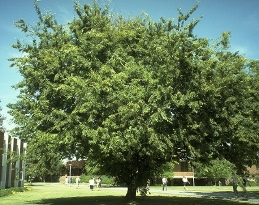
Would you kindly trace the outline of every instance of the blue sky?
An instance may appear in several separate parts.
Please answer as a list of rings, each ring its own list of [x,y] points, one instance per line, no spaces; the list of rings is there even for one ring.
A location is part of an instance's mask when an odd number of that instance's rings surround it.
[[[195,18],[203,16],[202,20],[194,31],[199,37],[206,37],[215,41],[220,36],[223,31],[231,31],[231,51],[238,51],[246,57],[252,59],[259,59],[259,0],[200,0],[199,7],[191,18]],[[15,68],[10,68],[10,63],[7,59],[12,57],[16,57],[22,55],[16,50],[11,48],[11,45],[15,43],[17,39],[25,39],[25,36],[14,26],[14,22],[21,18],[32,25],[38,21],[34,6],[34,0],[1,0],[0,3],[0,90],[0,106],[3,110],[0,113],[7,118],[4,122],[4,127],[10,130],[13,126],[10,122],[11,117],[7,113],[8,109],[6,105],[11,102],[16,102],[18,92],[14,90],[11,86],[17,84],[21,79],[21,77]],[[145,12],[154,20],[159,20],[160,17],[169,18],[177,18],[178,15],[177,8],[180,8],[185,14],[198,1],[194,0],[106,0],[96,0],[99,4],[104,5],[109,2],[110,8],[113,13],[119,13],[126,17],[139,15],[141,12]],[[42,11],[51,11],[56,14],[56,17],[59,23],[63,24],[68,22],[76,16],[73,7],[73,0],[42,0],[39,4]],[[80,4],[88,3],[91,4],[93,0],[79,0]]]

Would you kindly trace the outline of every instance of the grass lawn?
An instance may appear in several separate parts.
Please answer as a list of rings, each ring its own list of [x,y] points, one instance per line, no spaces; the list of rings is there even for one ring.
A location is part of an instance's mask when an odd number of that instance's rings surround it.
[[[114,189],[112,188],[108,189],[104,188],[99,191],[97,190],[91,191],[87,185],[83,185],[77,190],[75,186],[69,187],[63,184],[55,183],[35,183],[30,187],[31,191],[16,193],[12,195],[0,198],[0,205],[29,205],[37,204],[60,205],[190,205],[224,205],[259,204],[259,201],[245,201],[234,199],[224,199],[196,196],[186,196],[169,193],[172,190],[182,191],[182,187],[168,187],[168,192],[161,192],[161,187],[151,187],[151,195],[144,197],[138,196],[134,201],[125,199],[126,189]],[[200,193],[205,192],[211,193],[213,192],[232,193],[231,186],[218,188],[219,187],[189,187],[190,192]],[[249,187],[248,189],[249,193],[254,195],[258,194],[258,187]]]

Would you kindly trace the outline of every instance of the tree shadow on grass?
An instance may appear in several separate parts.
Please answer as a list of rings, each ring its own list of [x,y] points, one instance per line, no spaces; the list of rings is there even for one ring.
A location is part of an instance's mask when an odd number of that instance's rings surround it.
[[[42,187],[46,185],[43,184],[29,184],[31,185],[26,185],[26,187]]]
[[[258,190],[254,190],[246,192],[248,193],[248,196],[251,196],[259,198],[259,194]]]
[[[130,200],[120,196],[88,196],[86,197],[76,197],[60,198],[44,199],[37,201],[31,201],[26,204],[33,204],[62,205],[206,205],[223,205],[221,204],[228,205],[234,205],[241,204],[237,201],[233,200],[220,199],[204,197],[179,197],[171,196],[173,197],[165,196],[156,196],[138,197],[134,200]]]

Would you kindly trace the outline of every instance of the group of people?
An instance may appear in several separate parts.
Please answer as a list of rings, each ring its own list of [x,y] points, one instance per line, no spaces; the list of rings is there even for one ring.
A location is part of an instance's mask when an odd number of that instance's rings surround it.
[[[93,177],[89,180],[89,184],[90,190],[94,191],[92,190],[94,190],[95,182],[94,178]],[[72,185],[73,179],[72,177],[68,178],[66,175],[65,181],[65,185],[70,186]],[[98,189],[99,190],[100,190],[102,181],[101,177],[98,177],[96,180],[96,186]],[[75,179],[76,188],[78,189],[79,188],[80,180],[79,176],[78,175]]]
[[[138,194],[139,190],[141,195],[141,192],[145,192],[146,195],[147,193],[151,194],[150,189],[150,178],[149,180],[148,178],[146,187],[137,188],[136,190]],[[167,191],[167,187],[168,181],[166,177],[164,176],[162,179],[162,191]],[[188,191],[186,190],[188,190],[186,186],[188,185],[186,184],[190,184],[190,183],[186,177],[184,176],[182,180],[183,182],[184,190]]]
[[[238,197],[239,193],[237,188],[239,187],[237,186],[241,186],[244,192],[244,197],[247,197],[247,191],[246,189],[247,185],[252,186],[249,183],[245,174],[243,174],[241,180],[240,179],[237,175],[233,174],[232,178],[232,182],[233,190],[235,197]]]
[[[94,190],[95,182],[94,178],[92,177],[89,181],[90,190],[94,191],[92,190]],[[96,180],[96,186],[98,190],[100,190],[102,181],[101,177],[98,177]]]
[[[73,179],[71,176],[70,179],[66,176],[65,181],[65,185],[70,186],[72,185]],[[80,179],[78,175],[75,179],[76,186],[77,190],[79,187]]]
[[[89,186],[92,191],[94,190],[95,183],[96,182],[96,186],[98,190],[100,190],[102,181],[101,177],[98,177],[95,182],[93,177],[89,180]],[[167,191],[167,187],[168,181],[166,177],[163,177],[162,180],[162,189],[163,191]],[[184,176],[182,180],[183,182],[184,190],[186,191],[188,190],[186,186],[187,186],[187,183],[189,183],[188,179]],[[70,182],[69,179],[66,175],[65,182],[65,183],[67,186],[71,186],[72,184],[72,177],[70,177]],[[78,175],[75,179],[76,186],[77,190],[79,188],[80,180],[79,176]],[[150,181],[148,178],[147,183],[147,190],[151,195],[150,190]]]
[[[191,184],[190,183],[187,177],[183,176],[182,180],[185,192],[186,191],[188,191],[187,184]],[[163,177],[162,180],[162,191],[167,191],[167,185],[168,181],[166,177]]]
[[[236,176],[234,175],[233,174],[232,179],[233,191],[236,197],[238,196],[238,191],[237,189],[239,182]],[[168,181],[166,177],[164,176],[162,179],[162,191],[167,191],[167,187]],[[190,183],[187,177],[183,176],[182,180],[184,189],[186,191],[188,191],[187,184],[191,184]],[[248,183],[248,181],[246,175],[243,175],[242,178],[242,184],[241,184],[244,190],[246,191],[246,187]],[[90,190],[94,191],[95,181],[93,177],[89,180],[89,184]],[[96,186],[98,190],[100,190],[102,181],[101,177],[98,177],[96,180]],[[70,179],[66,176],[65,181],[65,183],[67,186],[71,186],[72,184],[72,177],[70,177]],[[79,176],[78,175],[75,179],[76,186],[77,190],[79,188],[80,180]],[[150,181],[148,178],[146,188],[150,195]]]

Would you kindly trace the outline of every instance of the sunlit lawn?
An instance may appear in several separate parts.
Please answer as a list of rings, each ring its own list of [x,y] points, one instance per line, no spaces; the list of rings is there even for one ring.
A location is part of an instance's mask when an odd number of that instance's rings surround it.
[[[73,184],[71,188],[63,184],[39,183],[34,183],[29,191],[18,193],[5,197],[0,197],[0,204],[7,205],[41,204],[58,205],[129,205],[189,205],[187,204],[196,205],[202,205],[206,204],[211,205],[224,205],[247,204],[259,204],[259,202],[251,201],[245,201],[229,198],[224,199],[197,196],[187,196],[168,194],[171,190],[177,190],[182,191],[183,187],[172,186],[168,187],[168,192],[161,192],[161,187],[151,187],[151,195],[144,197],[138,195],[134,201],[125,199],[126,189],[122,189],[104,188],[99,191],[97,190],[91,191],[87,185],[82,185],[78,190]],[[228,192],[232,194],[231,186],[217,187],[209,186],[211,187],[189,187],[189,191],[197,193],[208,192],[221,192],[225,193]],[[258,187],[248,187],[249,193],[254,195],[258,194]]]

